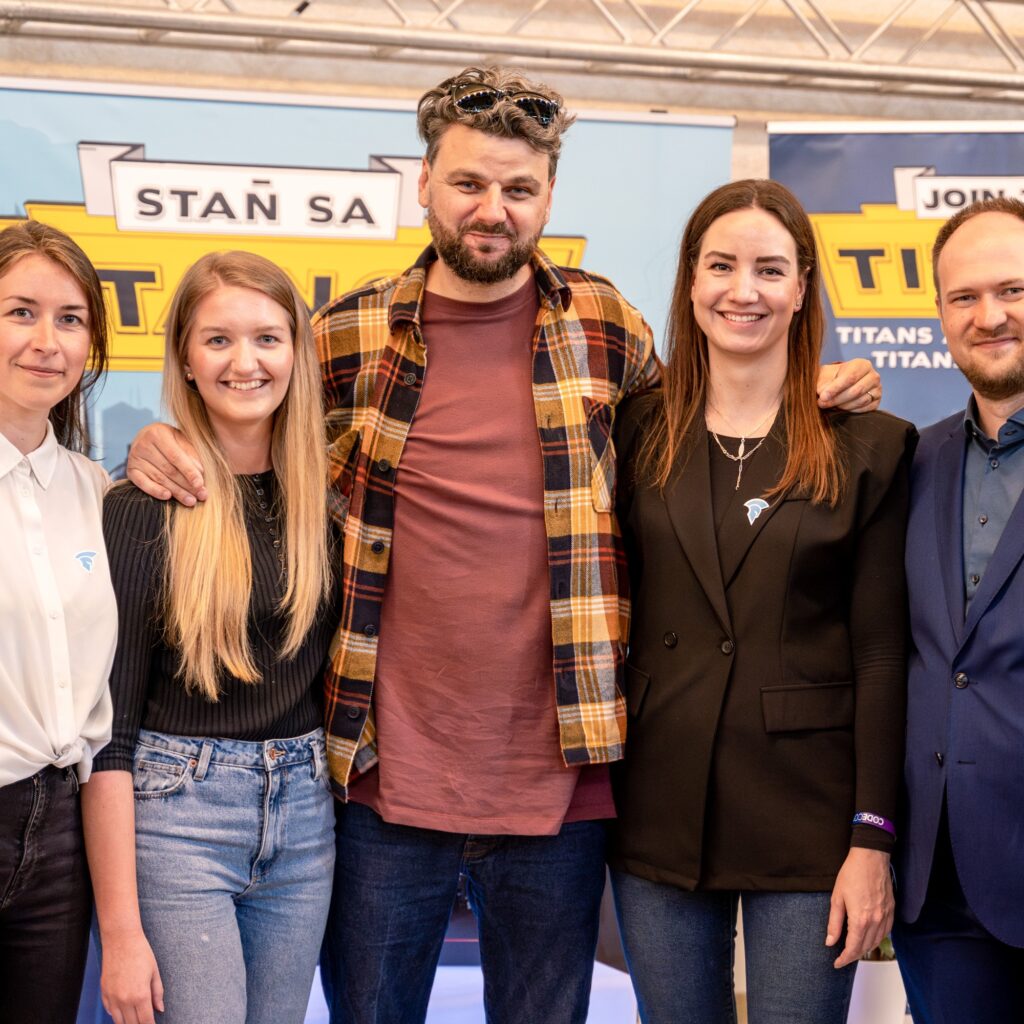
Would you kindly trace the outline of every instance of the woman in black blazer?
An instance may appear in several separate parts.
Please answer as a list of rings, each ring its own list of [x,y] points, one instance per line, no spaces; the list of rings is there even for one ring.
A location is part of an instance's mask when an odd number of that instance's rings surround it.
[[[619,814],[612,855],[618,909],[642,1020],[656,1024],[707,1024],[735,1021],[732,973],[735,909],[743,899],[750,1020],[759,1024],[829,1024],[845,1020],[856,959],[883,937],[892,922],[893,898],[889,872],[903,743],[905,586],[903,564],[908,464],[916,435],[912,425],[883,413],[825,414],[816,406],[815,383],[824,325],[812,228],[795,196],[771,181],[742,181],[715,190],[696,209],[684,234],[674,293],[664,387],[633,402],[616,425],[620,465],[618,508],[631,572],[634,613],[626,673],[629,722],[626,757],[614,778]]]

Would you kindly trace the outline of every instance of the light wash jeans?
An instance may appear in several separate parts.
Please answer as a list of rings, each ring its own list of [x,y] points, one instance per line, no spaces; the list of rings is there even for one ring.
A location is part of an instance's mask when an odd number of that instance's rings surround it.
[[[616,871],[612,879],[625,952],[638,1002],[640,1018],[645,1024],[737,1024],[733,982],[737,904],[742,899],[747,979],[747,1007],[749,1024],[842,1024],[846,1020],[856,964],[837,970],[832,965],[842,950],[842,942],[831,948],[824,945],[830,900],[830,892],[703,891],[691,892]]]
[[[156,1017],[163,1024],[300,1024],[304,1019],[330,901],[334,855],[334,802],[328,790],[323,730],[305,736],[264,742],[193,738],[140,731],[133,767],[135,798],[138,888],[143,927],[157,960],[165,992],[165,1013]]]

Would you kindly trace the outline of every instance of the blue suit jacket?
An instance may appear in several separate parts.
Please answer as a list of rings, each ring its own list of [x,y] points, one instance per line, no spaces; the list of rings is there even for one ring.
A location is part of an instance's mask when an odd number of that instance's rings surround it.
[[[961,412],[923,431],[911,474],[911,505],[906,552],[912,641],[909,674],[908,725],[905,773],[907,805],[901,840],[900,914],[906,922],[916,921],[927,891],[944,790],[947,794],[950,836],[959,876],[970,907],[989,931],[1003,942],[1024,947],[1024,561],[1024,496],[1016,505],[965,618],[962,537],[962,484],[966,445]]]

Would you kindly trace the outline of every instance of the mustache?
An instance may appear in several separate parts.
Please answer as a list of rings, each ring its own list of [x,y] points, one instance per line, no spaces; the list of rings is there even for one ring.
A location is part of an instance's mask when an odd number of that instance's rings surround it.
[[[482,222],[472,222],[460,229],[459,236],[464,237],[467,233],[471,233],[491,235],[498,237],[504,237],[514,241],[517,237],[513,231],[505,224],[489,224]]]
[[[966,339],[970,344],[984,343],[1000,337],[1011,336],[1018,340],[1022,340],[1022,333],[1019,328],[1013,327],[1007,321],[992,330],[981,330],[975,329],[969,332]]]

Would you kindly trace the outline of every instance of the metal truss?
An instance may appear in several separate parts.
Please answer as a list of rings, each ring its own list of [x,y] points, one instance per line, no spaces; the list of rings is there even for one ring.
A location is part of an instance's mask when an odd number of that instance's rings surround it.
[[[1024,0],[801,0],[401,0],[123,0],[99,4],[89,0],[0,0],[0,34],[110,41],[137,47],[171,46],[327,57],[341,55],[387,62],[513,62],[593,75],[684,80],[723,80],[748,86],[814,89],[856,89],[1014,103],[1024,100]]]

